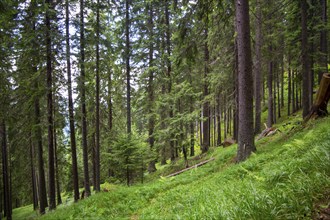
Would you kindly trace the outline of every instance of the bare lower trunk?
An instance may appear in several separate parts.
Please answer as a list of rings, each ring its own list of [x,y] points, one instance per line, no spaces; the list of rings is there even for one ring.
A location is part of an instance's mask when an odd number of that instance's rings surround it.
[[[253,117],[253,89],[250,87],[253,86],[252,66],[251,55],[250,35],[249,14],[249,5],[248,1],[242,1],[236,0],[236,21],[237,35],[238,69],[238,83],[239,101],[240,105],[239,114],[238,142],[237,161],[239,162],[245,160],[250,154],[256,150],[254,143]]]

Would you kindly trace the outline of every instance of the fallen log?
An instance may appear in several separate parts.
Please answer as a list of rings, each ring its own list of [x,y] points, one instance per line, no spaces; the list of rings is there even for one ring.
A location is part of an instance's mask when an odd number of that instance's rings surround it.
[[[179,171],[166,176],[166,177],[170,177],[178,175],[186,171],[199,167],[209,162],[214,160],[216,158],[211,158],[207,160],[199,163],[190,167],[184,169]]]
[[[269,129],[265,123],[264,126],[265,124],[265,129],[261,132],[257,138],[257,140],[259,140],[267,136],[270,136],[276,133],[277,131],[278,130],[273,127],[269,127]]]
[[[305,123],[312,118],[315,118],[324,116],[328,115],[327,106],[328,103],[330,98],[330,74],[328,73],[324,73],[321,80],[319,89],[317,93],[315,101],[312,107],[310,112],[304,119],[304,121]]]

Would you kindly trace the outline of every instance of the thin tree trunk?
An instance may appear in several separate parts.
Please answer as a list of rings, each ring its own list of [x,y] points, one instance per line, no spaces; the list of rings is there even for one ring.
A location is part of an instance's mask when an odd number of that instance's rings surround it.
[[[237,43],[237,39],[236,37],[234,46],[235,56],[234,69],[233,73],[233,77],[235,82],[234,85],[234,101],[235,105],[234,116],[234,140],[238,140],[239,119],[239,93],[238,89],[239,85],[238,72],[238,52]],[[222,99],[225,100],[225,97]],[[225,137],[224,138],[225,140]]]
[[[39,210],[40,214],[45,214],[45,209],[48,205],[47,200],[46,188],[45,175],[44,168],[43,151],[42,138],[42,134],[40,120],[41,116],[40,115],[40,109],[39,98],[36,94],[34,100],[34,114],[35,134],[35,138],[37,142],[38,160],[39,185]],[[37,92],[39,88],[37,80],[34,83],[34,87]],[[36,68],[34,72],[37,72]]]
[[[30,147],[30,156],[31,174],[31,183],[32,187],[33,205],[33,210],[36,210],[38,207],[37,187],[36,178],[36,177],[34,165],[34,148],[32,140],[32,134],[30,133],[29,143]],[[1,214],[1,210],[0,212]]]
[[[6,125],[4,119],[2,119],[0,126],[0,133],[2,149],[2,167],[3,175],[2,173],[3,179],[4,199],[4,214],[7,220],[11,220],[12,218],[12,210],[11,195],[11,191],[9,183],[9,178],[8,159],[7,141],[6,136],[7,136],[6,131]]]
[[[311,94],[310,87],[310,81],[311,83],[310,75],[310,71],[308,51],[308,40],[307,19],[307,4],[306,0],[302,0],[301,3],[301,22],[302,28],[301,37],[302,41],[301,50],[302,74],[303,84],[302,88],[303,92],[302,97],[303,102],[302,105],[303,109],[303,113],[302,115],[304,119],[308,114],[311,106],[310,99]]]
[[[147,10],[149,14],[148,23],[149,40],[150,38],[151,40],[149,46],[149,74],[148,85],[148,109],[149,113],[148,130],[148,140],[151,153],[153,152],[154,148],[154,134],[155,121],[153,113],[154,95],[154,73],[152,69],[154,65],[153,62],[153,58],[154,48],[152,40],[153,38],[153,10],[152,3],[147,4]],[[156,171],[157,170],[155,165],[156,161],[155,159],[154,159],[150,161],[148,168],[148,172],[151,173]]]
[[[49,186],[49,209],[52,210],[56,208],[56,204],[55,183],[55,175],[54,156],[53,133],[53,105],[52,82],[52,55],[51,28],[50,9],[52,8],[50,0],[46,0],[47,6],[48,4],[49,9],[46,10],[46,56],[47,60],[46,64],[47,68],[47,110],[48,132],[48,170],[49,176],[48,180]]]
[[[190,122],[190,156],[194,156],[195,155],[195,151],[194,147],[195,143],[194,132],[194,123],[192,122]]]
[[[257,13],[256,20],[257,18],[256,27],[256,41],[255,48],[256,52],[255,77],[255,126],[254,130],[255,134],[257,134],[261,132],[261,100],[262,96],[261,95],[262,77],[261,66],[262,62],[261,59],[262,39],[262,21],[261,4],[260,0],[257,0]]]
[[[125,22],[126,22],[125,27],[125,38],[126,42],[125,49],[126,71],[127,95],[127,134],[130,135],[131,133],[131,94],[130,75],[130,21],[129,4],[129,0],[126,0],[125,5],[125,17],[126,15]]]
[[[169,0],[166,0],[165,3],[165,21],[166,29],[165,33],[166,47],[166,52],[167,76],[169,82],[168,85],[168,94],[171,94],[172,86],[172,81],[171,76],[172,68],[170,59],[171,53],[171,41],[170,22],[170,15],[169,8],[170,4]],[[175,149],[174,136],[173,132],[170,132],[171,139],[170,142],[170,153],[171,161],[174,162],[175,158]],[[169,116],[171,120],[174,116],[173,108],[171,104],[170,106],[169,115]]]
[[[277,114],[279,119],[281,116],[281,92],[280,83],[282,72],[279,71],[283,71],[281,70],[283,69],[279,70],[279,67],[277,70],[277,82],[276,80],[277,84],[277,104],[278,102],[277,106],[278,108]]]
[[[292,69],[288,68],[288,107],[287,105],[288,112],[288,116],[290,116],[291,112],[290,108],[291,104],[292,94],[291,83],[292,79],[291,79],[292,77],[291,70]],[[290,61],[289,62],[289,67],[290,65]],[[290,60],[290,58],[288,59]]]
[[[94,131],[91,137],[90,143],[93,143],[91,144],[92,152],[92,162],[93,166],[92,167],[93,173],[92,178],[93,186],[94,190],[96,190],[95,185],[96,187],[96,175],[97,177],[96,171],[97,173],[96,168],[97,170],[96,165],[96,161],[95,163],[96,159],[96,135]]]
[[[112,94],[112,76],[111,71],[109,71],[108,86],[108,112],[109,110],[108,116],[108,120],[109,132],[111,132],[113,127],[113,111]]]
[[[94,189],[96,192],[100,192],[100,53],[99,49],[100,39],[100,4],[99,0],[97,0],[96,23],[96,80],[96,95],[95,99],[96,103],[96,110],[95,135],[96,140],[95,143],[95,165],[94,163],[95,171],[95,182]]]
[[[76,142],[75,134],[74,115],[74,110],[72,94],[71,70],[70,53],[70,45],[69,24],[69,0],[66,0],[66,22],[65,20],[66,26],[66,59],[67,63],[68,91],[68,105],[69,115],[70,137],[71,154],[72,166],[73,183],[74,195],[74,200],[76,203],[79,199],[79,190],[78,169],[77,163]]]
[[[273,65],[273,123],[276,123],[277,118],[276,111],[277,111],[276,104],[277,98],[276,94],[276,90],[277,74],[277,65],[275,64],[278,64],[274,62]]]
[[[220,93],[217,97],[217,146],[220,146],[222,142],[221,137],[221,108]]]
[[[238,83],[239,101],[240,105],[239,114],[238,141],[237,160],[238,162],[242,161],[248,158],[249,155],[256,150],[254,143],[254,136],[253,123],[253,90],[253,86],[252,65],[251,56],[250,33],[249,5],[248,1],[244,1],[236,0],[236,21],[237,35],[238,69]]]
[[[322,22],[322,26],[320,36],[320,40],[321,64],[321,69],[318,74],[318,83],[320,83],[322,78],[323,73],[327,73],[328,71],[328,48],[327,43],[328,45],[327,36],[328,27],[327,29],[328,22],[327,13],[327,0],[320,0],[321,6],[321,10],[322,10],[321,14]]]
[[[274,121],[273,115],[274,117],[273,108],[274,110],[273,105],[273,63],[271,60],[268,64],[267,84],[268,88],[268,113],[267,126],[270,127],[273,125]],[[269,52],[272,53],[272,48],[270,45],[269,50]]]
[[[58,153],[57,142],[56,127],[54,125],[54,139],[55,155],[55,165],[56,187],[57,202],[58,206],[60,204],[62,204],[61,192],[60,187],[59,175],[58,160],[58,155],[57,157]]]
[[[89,197],[91,193],[90,188],[89,178],[88,157],[88,153],[87,132],[87,120],[86,99],[86,88],[85,83],[86,79],[85,72],[85,46],[84,25],[84,0],[80,0],[80,68],[81,74],[80,83],[81,95],[82,117],[82,140],[83,156],[84,178],[84,185],[85,191],[84,193],[86,197]]]
[[[293,114],[296,110],[296,106],[295,108],[296,104],[295,106],[296,101],[295,94],[296,89],[295,86],[295,70],[293,69],[291,70],[292,86],[292,112]]]
[[[284,99],[284,65],[283,56],[281,59],[281,107],[284,107],[285,106]]]
[[[296,81],[296,85],[295,87],[296,89],[295,94],[296,94],[295,101],[296,99],[295,108],[297,112],[299,108],[299,95],[300,83],[301,83],[298,76],[298,72],[296,69],[295,73],[296,77],[295,76]]]

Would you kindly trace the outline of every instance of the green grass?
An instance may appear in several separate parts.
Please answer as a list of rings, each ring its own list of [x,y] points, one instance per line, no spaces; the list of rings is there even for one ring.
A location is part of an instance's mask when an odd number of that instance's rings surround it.
[[[305,127],[294,123],[296,119],[291,117],[292,124],[287,125],[288,120],[276,126],[283,131],[271,137],[264,138],[256,143],[258,151],[245,162],[238,164],[233,163],[233,159],[236,153],[236,145],[226,148],[213,148],[201,161],[211,157],[215,157],[214,161],[200,167],[171,178],[158,177],[180,168],[182,161],[178,161],[177,167],[168,165],[154,174],[147,177],[149,183],[129,187],[117,185],[103,184],[102,188],[107,188],[110,192],[101,192],[75,204],[59,206],[57,210],[37,218],[44,219],[294,219],[311,218],[314,203],[321,200],[330,189],[330,132],[329,127],[330,119],[326,118],[311,122]],[[31,206],[14,210],[14,219],[33,219],[37,214],[31,215]]]

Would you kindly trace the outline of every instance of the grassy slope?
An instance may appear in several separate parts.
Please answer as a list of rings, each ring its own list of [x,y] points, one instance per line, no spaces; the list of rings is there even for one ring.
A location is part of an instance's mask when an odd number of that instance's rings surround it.
[[[110,192],[103,192],[72,205],[60,207],[55,212],[44,215],[41,219],[74,219],[78,218],[89,219],[296,219],[306,217],[310,217],[314,202],[322,198],[330,188],[330,132],[329,128],[330,118],[326,118],[310,123],[306,129],[296,124],[294,130],[290,131],[293,125],[279,126],[282,132],[272,137],[263,139],[257,142],[258,152],[250,157],[248,161],[237,165],[232,163],[236,150],[236,146],[215,149],[204,158],[214,156],[216,160],[196,169],[184,173],[173,178],[160,178],[143,185],[136,185],[132,187],[118,186],[106,184],[102,187],[108,188]],[[167,167],[156,174],[169,172]]]

